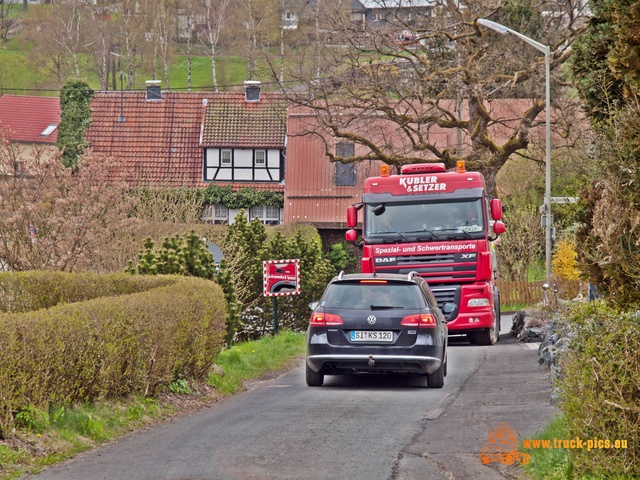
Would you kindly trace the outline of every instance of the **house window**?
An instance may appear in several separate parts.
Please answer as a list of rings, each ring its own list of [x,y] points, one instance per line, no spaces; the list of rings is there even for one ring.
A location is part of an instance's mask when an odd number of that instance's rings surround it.
[[[255,206],[250,208],[250,221],[251,221],[257,218],[263,223],[269,225],[276,225],[280,224],[280,208],[273,206]]]
[[[219,224],[228,224],[229,213],[228,209],[225,205],[221,204],[216,204],[214,205],[209,205],[204,207],[203,213],[201,217],[201,220],[208,223]]]
[[[232,156],[231,153],[232,153],[230,149],[225,149],[221,150],[221,159],[220,161],[221,165],[231,165],[232,161],[231,160]]]
[[[334,179],[334,184],[337,186],[352,186],[356,184],[356,176],[355,165],[351,163],[335,162]],[[336,156],[346,158],[355,156],[355,147],[353,142],[336,143]]]
[[[258,166],[265,166],[266,164],[266,150],[256,150],[255,153],[255,165]]]
[[[55,130],[57,128],[57,124],[49,124],[40,134],[40,136],[48,136],[52,134]]]

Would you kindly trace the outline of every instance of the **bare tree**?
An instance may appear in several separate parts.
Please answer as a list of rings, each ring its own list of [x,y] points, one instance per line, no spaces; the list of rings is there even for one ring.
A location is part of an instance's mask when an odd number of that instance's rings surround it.
[[[87,51],[88,47],[96,41],[94,36],[86,33],[92,31],[87,22],[91,19],[91,10],[87,8],[84,0],[51,0],[53,8],[50,13],[54,26],[59,33],[49,40],[59,45],[60,49],[66,53],[68,57],[67,61],[69,69],[76,78],[80,78],[83,73],[86,66],[86,62],[81,60],[79,54]],[[79,65],[82,61],[83,66]]]
[[[109,86],[109,77],[115,65],[116,58],[114,54],[119,55],[115,50],[114,41],[113,22],[111,13],[103,7],[90,4],[86,7],[90,9],[91,15],[87,22],[86,28],[90,29],[96,41],[90,47],[90,52],[95,63],[95,69],[98,75],[100,82],[100,89],[104,90],[108,90]],[[116,74],[113,70],[113,89],[115,89]]]
[[[388,0],[377,24],[365,26],[351,19],[350,4],[338,2],[325,10],[320,28],[332,41],[319,46],[319,60],[315,65],[299,64],[289,70],[287,75],[306,87],[305,95],[289,95],[293,102],[314,109],[322,126],[322,136],[354,142],[360,146],[355,156],[346,158],[337,156],[328,142],[326,154],[331,161],[355,162],[372,159],[381,160],[390,165],[439,160],[451,169],[459,159],[464,159],[470,169],[483,171],[490,192],[494,192],[496,175],[512,154],[529,149],[530,132],[544,124],[545,92],[544,58],[541,53],[512,35],[504,37],[477,24],[477,18],[489,18],[509,25],[518,20],[516,27],[540,42],[550,46],[554,107],[563,83],[560,68],[569,57],[571,44],[581,30],[585,17],[575,1],[545,2],[544,7],[523,2],[517,11],[495,6],[498,2],[486,0],[472,0],[463,2],[442,2],[430,12],[408,10],[406,1],[401,8],[391,8]],[[514,97],[525,99],[526,107],[506,112],[494,100]],[[376,130],[366,126],[374,123],[387,125]]]
[[[207,48],[211,64],[213,86],[215,92],[218,92],[219,85],[218,82],[217,61],[220,54],[219,49],[219,45],[224,26],[227,24],[230,14],[230,0],[197,0],[198,4],[198,8],[203,18],[203,22],[198,29],[198,37],[203,45]]]
[[[80,78],[84,76],[89,65],[87,53],[90,52],[97,40],[93,35],[95,28],[94,20],[91,10],[83,0],[52,0],[47,7],[36,10],[25,19],[21,37],[39,47],[29,51],[28,60],[38,70],[45,69],[54,77],[59,89],[69,78]]]
[[[156,77],[156,70],[157,60],[159,59],[163,68],[163,74],[165,81],[166,89],[170,91],[169,67],[173,51],[173,44],[171,40],[171,29],[174,17],[175,5],[175,0],[160,0],[150,3],[146,12],[150,20],[148,33],[151,37],[154,50],[153,60],[154,80]]]
[[[192,58],[193,36],[195,28],[196,18],[196,0],[186,0],[184,8],[184,13],[186,17],[186,46],[187,68],[187,89],[190,93],[192,86]]]
[[[259,73],[258,68],[258,60],[262,55],[262,48],[268,46],[274,46],[278,44],[281,21],[280,15],[279,0],[242,0],[243,11],[242,24],[246,34],[244,51],[246,56],[248,79],[253,79],[257,77]]]
[[[8,36],[12,29],[16,26],[18,21],[17,10],[11,2],[0,0],[0,40],[6,41]]]
[[[123,0],[121,5],[122,12],[116,33],[118,40],[116,46],[120,53],[123,59],[125,72],[127,76],[127,89],[132,89],[135,81],[135,74],[136,68],[141,64],[141,56],[145,49],[146,17],[144,10],[146,3],[142,6],[137,0]]]

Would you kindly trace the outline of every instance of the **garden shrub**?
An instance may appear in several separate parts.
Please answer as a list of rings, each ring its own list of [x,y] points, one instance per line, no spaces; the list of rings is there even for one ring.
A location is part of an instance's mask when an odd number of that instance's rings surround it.
[[[596,475],[597,479],[617,475],[627,478],[635,478],[640,475],[640,366],[640,316],[638,312],[619,312],[599,302],[590,302],[573,308],[569,318],[572,334],[568,349],[561,359],[562,373],[560,388],[562,401],[561,407],[569,424],[571,438],[579,437],[584,441],[596,439],[608,441],[627,440],[627,448],[602,448],[575,450],[574,468],[576,473]]]
[[[50,405],[65,405],[136,393],[151,395],[178,378],[204,378],[222,347],[225,328],[225,301],[220,287],[212,281],[190,277],[167,276],[161,277],[114,275],[105,278],[123,280],[119,282],[104,283],[125,290],[124,294],[59,305],[21,313],[5,313],[0,316],[0,352],[0,438],[15,425],[16,416],[27,407],[46,411]],[[135,285],[146,288],[158,286],[147,291],[130,293]],[[88,293],[91,289],[78,284],[78,291]],[[90,277],[76,275],[79,281]]]
[[[106,275],[94,273],[71,273],[55,271],[27,271],[25,272],[0,272],[0,312],[24,312],[52,307],[61,303],[70,303],[93,299],[104,296],[121,295],[143,291],[167,285],[174,281],[167,277],[160,277],[152,278],[148,277],[127,275],[123,273]]]

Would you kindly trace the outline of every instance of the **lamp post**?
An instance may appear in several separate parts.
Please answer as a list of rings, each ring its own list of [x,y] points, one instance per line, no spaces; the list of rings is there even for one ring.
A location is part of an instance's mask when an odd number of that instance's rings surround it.
[[[553,217],[551,214],[551,172],[550,149],[550,47],[540,43],[522,34],[496,22],[482,18],[476,21],[482,25],[502,34],[510,33],[531,45],[538,50],[544,53],[545,57],[546,93],[546,104],[545,173],[544,215],[545,237],[545,251],[546,281],[549,285],[551,278],[551,255],[552,243],[551,232]]]

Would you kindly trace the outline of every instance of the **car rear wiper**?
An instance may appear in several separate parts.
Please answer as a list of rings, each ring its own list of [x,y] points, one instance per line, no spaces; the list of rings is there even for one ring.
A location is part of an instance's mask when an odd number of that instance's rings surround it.
[[[370,309],[374,310],[377,309],[402,309],[405,307],[399,306],[380,305],[370,305]]]

